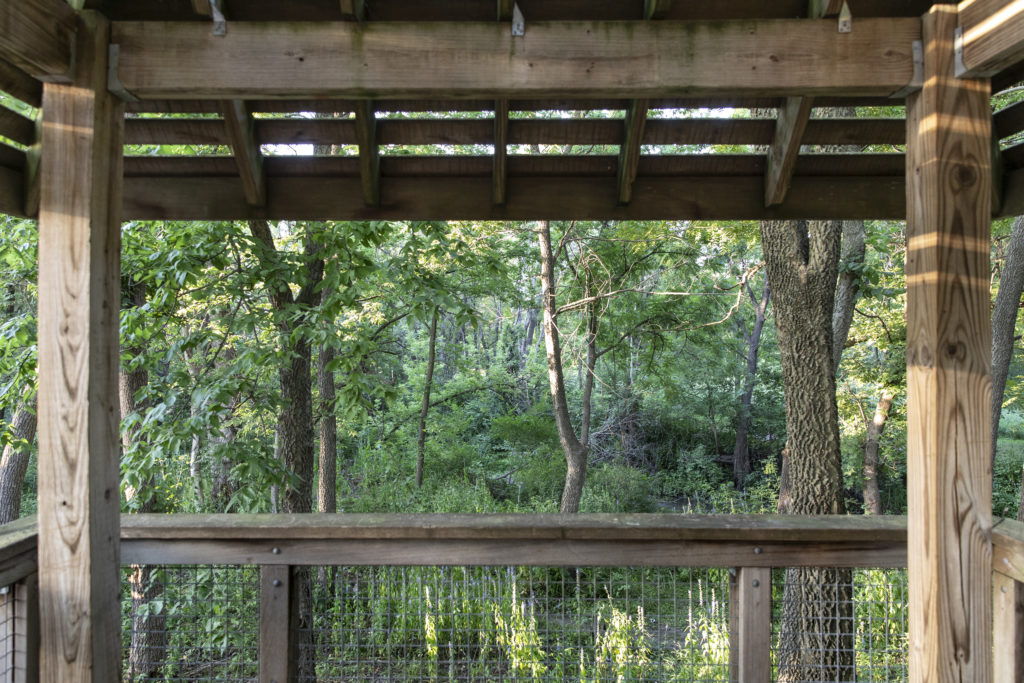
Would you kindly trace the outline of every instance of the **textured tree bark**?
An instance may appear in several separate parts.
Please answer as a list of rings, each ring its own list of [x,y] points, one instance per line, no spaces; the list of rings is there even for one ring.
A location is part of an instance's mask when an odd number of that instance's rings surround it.
[[[567,472],[560,507],[560,513],[578,513],[585,479],[587,464],[587,448],[579,440],[571,424],[566,397],[559,335],[556,323],[556,307],[554,264],[555,260],[551,243],[550,224],[547,220],[539,223],[538,234],[541,256],[541,271],[543,326],[548,370],[549,385],[559,440],[567,461]]]
[[[335,411],[336,392],[334,371],[328,367],[335,357],[334,350],[325,345],[320,347],[318,356],[317,379],[320,405],[319,434],[319,473],[317,499],[319,513],[335,513],[337,509],[337,417]]]
[[[1005,260],[1000,273],[999,285],[992,313],[991,325],[992,335],[992,385],[991,450],[993,464],[995,460],[999,424],[1003,399],[1010,365],[1014,350],[1014,333],[1021,297],[1024,290],[1024,216],[1016,218],[1006,246]],[[1024,486],[1022,486],[1022,499],[1024,499]]]
[[[21,494],[30,458],[31,444],[35,436],[36,426],[36,399],[34,398],[19,405],[13,417],[11,426],[12,436],[21,443],[6,445],[0,458],[0,524],[6,524],[20,517]]]
[[[842,221],[843,230],[840,260],[842,268],[839,272],[832,320],[833,340],[833,372],[837,374],[853,318],[855,305],[858,297],[861,278],[860,269],[863,265],[866,253],[866,237],[864,221]]]
[[[415,476],[415,483],[417,488],[422,487],[426,430],[426,423],[430,406],[430,399],[436,355],[436,347],[438,310],[435,306],[432,316],[429,333],[429,343],[426,372],[424,382],[422,402],[418,426],[416,471]]]
[[[872,421],[867,426],[863,457],[864,496],[865,512],[875,515],[883,514],[878,478],[879,456],[879,441],[887,420],[894,394],[888,389],[884,389],[878,401]]]
[[[748,436],[751,413],[752,398],[755,385],[760,342],[770,297],[770,288],[766,277],[759,300],[752,296],[755,306],[755,318],[753,328],[749,334],[745,334],[747,343],[747,354],[743,393],[741,397],[741,404],[735,431],[736,435],[733,456],[733,473],[734,481],[738,487],[743,487],[745,481],[751,472],[751,465],[748,441]]]
[[[762,222],[761,234],[769,284],[775,300],[775,313],[783,375],[786,409],[789,493],[789,511],[793,514],[842,514],[841,466],[833,355],[832,317],[843,227],[837,222]],[[786,683],[808,680],[853,680],[853,627],[849,570],[801,568],[787,570],[779,649],[779,682]]]

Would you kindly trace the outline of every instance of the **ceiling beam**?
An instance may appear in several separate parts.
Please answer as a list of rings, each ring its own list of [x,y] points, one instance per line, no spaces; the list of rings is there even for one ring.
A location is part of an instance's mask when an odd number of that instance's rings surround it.
[[[791,180],[803,137],[808,124],[813,104],[813,98],[787,98],[786,104],[778,110],[774,140],[768,152],[765,182],[765,206],[773,206],[782,203],[785,199]]]
[[[339,9],[344,20],[360,22],[364,20],[366,15],[366,11],[365,0],[339,0]]]
[[[961,56],[962,68],[958,65],[958,76],[975,78],[992,76],[1024,59],[1024,0],[964,0],[958,4],[958,30],[960,34],[958,52]]]
[[[121,47],[118,77],[125,90],[140,98],[212,98],[229,99],[317,97],[393,98],[408,97],[624,97],[715,94],[748,95],[891,95],[913,80],[912,41],[920,39],[920,19],[860,19],[857,32],[838,34],[832,20],[773,20],[730,22],[556,22],[530,24],[527,38],[514,45],[508,27],[501,23],[330,23],[284,24],[235,22],[226,36],[214,36],[202,23],[115,22],[112,41]]]
[[[618,170],[618,200],[620,204],[629,204],[632,199],[632,188],[637,174],[648,109],[648,101],[643,98],[631,101],[625,117],[624,124],[625,129],[619,155]]]
[[[375,110],[371,101],[361,101],[356,103],[355,120],[356,139],[359,151],[360,175],[364,204],[369,207],[377,207],[380,202],[380,175],[379,148],[377,139]]]
[[[495,114],[493,126],[493,143],[492,200],[495,205],[502,205],[506,204],[507,182],[507,152],[509,125],[508,110],[508,100],[500,99],[495,101]]]
[[[228,100],[223,103],[223,114],[228,143],[232,149],[239,172],[246,201],[253,206],[262,206],[266,200],[266,180],[263,164],[263,157],[255,135],[253,118],[242,100]]]
[[[63,0],[18,0],[3,3],[0,13],[0,57],[36,79],[46,81],[66,83],[70,81],[74,37],[78,29],[76,12]]]

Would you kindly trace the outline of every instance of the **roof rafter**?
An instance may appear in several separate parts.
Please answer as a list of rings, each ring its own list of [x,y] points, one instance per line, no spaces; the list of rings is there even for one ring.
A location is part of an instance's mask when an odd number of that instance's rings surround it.
[[[985,77],[994,75],[1024,58],[1024,0],[964,0],[958,4],[958,28],[960,32],[960,46],[957,50],[961,57],[963,73],[958,64],[958,75],[962,77]]]

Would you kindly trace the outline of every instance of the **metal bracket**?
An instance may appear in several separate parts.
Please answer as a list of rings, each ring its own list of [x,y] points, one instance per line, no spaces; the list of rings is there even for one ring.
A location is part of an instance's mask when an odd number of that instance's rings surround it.
[[[513,14],[511,28],[511,35],[514,37],[521,37],[525,35],[525,22],[524,17],[517,3],[513,4]]]
[[[852,33],[852,14],[848,4],[845,0],[844,1],[838,17],[838,33]]]
[[[119,44],[110,43],[108,47],[108,63],[107,86],[108,91],[122,100],[128,102],[136,102],[140,100],[124,87],[119,78]]]
[[[958,77],[962,76],[967,70],[964,60],[964,32],[962,26],[957,26],[954,30],[954,59],[955,75]]]
[[[912,46],[913,74],[910,82],[905,87],[889,96],[895,99],[900,99],[904,98],[908,95],[921,89],[924,82],[924,50],[922,41],[913,41]]]
[[[213,36],[225,36],[227,31],[226,21],[226,17],[222,10],[223,0],[209,0],[210,3],[211,15],[213,22]]]

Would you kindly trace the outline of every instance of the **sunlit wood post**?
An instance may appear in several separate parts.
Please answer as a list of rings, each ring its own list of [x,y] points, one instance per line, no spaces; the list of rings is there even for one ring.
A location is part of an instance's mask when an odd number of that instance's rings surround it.
[[[910,581],[910,681],[917,683],[945,681],[991,682],[991,537],[989,243],[991,198],[989,81],[984,79],[962,79],[955,76],[954,33],[958,23],[956,5],[936,5],[923,17],[924,85],[907,100],[907,309],[908,359],[908,562]]]
[[[41,628],[41,680],[51,683],[120,681],[119,522],[118,449],[119,414],[117,385],[123,106],[106,92],[109,24],[98,13],[82,13],[77,36],[74,83],[67,85],[48,84],[44,86],[39,231],[39,325],[38,329],[39,415],[39,589]]]

